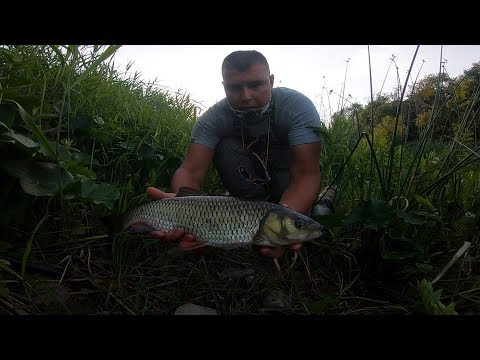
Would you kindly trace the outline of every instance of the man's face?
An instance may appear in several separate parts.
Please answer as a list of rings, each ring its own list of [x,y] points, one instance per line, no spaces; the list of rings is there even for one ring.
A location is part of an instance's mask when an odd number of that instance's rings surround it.
[[[231,107],[236,110],[249,111],[255,110],[261,108],[267,104],[271,97],[271,91],[273,86],[274,78],[273,74],[269,76],[268,68],[264,64],[254,63],[247,71],[243,72],[228,68],[223,70],[223,83],[227,99]]]

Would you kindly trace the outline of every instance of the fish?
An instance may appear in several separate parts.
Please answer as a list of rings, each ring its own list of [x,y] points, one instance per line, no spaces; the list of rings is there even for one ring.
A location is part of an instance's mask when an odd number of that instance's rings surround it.
[[[203,246],[207,245],[213,247],[228,249],[257,245],[273,247],[286,246],[291,244],[304,242],[319,238],[323,233],[323,226],[306,215],[276,203],[243,199],[231,196],[219,195],[206,195],[202,193],[196,193],[190,189],[181,188],[177,196],[153,201],[136,207],[128,212],[124,218],[123,230],[130,228],[137,231],[152,231],[159,230],[170,231],[178,227],[195,236],[197,242]]]

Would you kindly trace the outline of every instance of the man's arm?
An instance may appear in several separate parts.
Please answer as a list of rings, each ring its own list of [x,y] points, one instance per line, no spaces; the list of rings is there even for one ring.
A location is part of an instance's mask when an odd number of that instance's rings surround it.
[[[290,173],[290,182],[279,203],[292,209],[302,213],[307,213],[317,199],[319,194],[321,176],[319,166],[319,160],[321,148],[321,143],[316,143],[304,144],[291,147],[290,162],[291,160]],[[272,248],[268,247],[261,247],[260,252],[264,255],[276,258],[281,257],[285,251],[283,247]],[[290,246],[293,250],[299,250],[301,247],[301,243],[295,243]]]
[[[319,196],[321,175],[319,167],[319,161],[321,149],[321,142],[314,143],[298,145],[291,147],[290,154],[290,184],[280,200],[279,203],[297,211],[303,213],[307,213]]]
[[[173,175],[170,186],[170,192],[177,193],[180,187],[184,186],[194,188],[200,190],[213,158],[214,150],[200,144],[190,144],[187,151],[187,154],[183,162]]]

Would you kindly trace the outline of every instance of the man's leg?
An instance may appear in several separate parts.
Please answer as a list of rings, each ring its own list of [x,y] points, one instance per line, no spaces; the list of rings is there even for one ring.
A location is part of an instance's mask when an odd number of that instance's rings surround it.
[[[283,194],[288,187],[290,179],[290,174],[288,169],[277,168],[270,170],[271,181],[270,185],[271,189],[269,200],[270,202],[277,203],[279,202]]]
[[[265,174],[262,166],[259,160],[254,158],[254,155],[248,151],[243,149],[241,138],[228,137],[223,139],[217,146],[214,157],[214,165],[217,169],[220,175],[223,184],[232,196],[257,200],[265,200],[267,196],[267,188],[266,184],[262,183],[265,178]]]
[[[282,148],[277,146],[272,146],[270,149],[270,154],[269,158],[268,167],[271,179],[270,187],[271,191],[269,201],[276,203],[278,203],[289,185],[290,181],[290,156],[289,149]]]

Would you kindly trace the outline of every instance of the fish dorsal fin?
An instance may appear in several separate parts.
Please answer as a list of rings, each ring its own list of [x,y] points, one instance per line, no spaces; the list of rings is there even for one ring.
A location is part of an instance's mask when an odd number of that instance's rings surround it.
[[[201,191],[194,188],[188,187],[180,187],[176,197],[193,196],[204,196],[207,194],[202,192]]]

